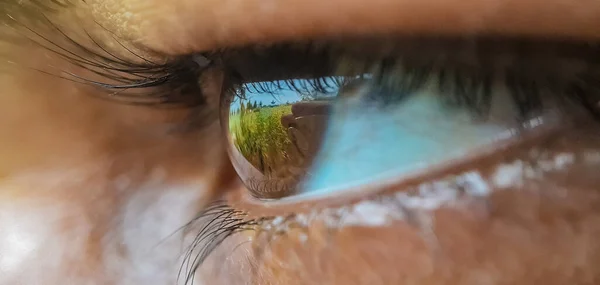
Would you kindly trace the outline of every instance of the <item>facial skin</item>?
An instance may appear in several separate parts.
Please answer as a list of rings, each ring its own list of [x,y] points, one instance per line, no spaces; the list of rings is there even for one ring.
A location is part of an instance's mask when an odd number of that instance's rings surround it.
[[[182,128],[189,119],[190,109],[169,109],[127,105],[99,98],[100,90],[35,71],[55,68],[82,72],[51,52],[23,38],[10,27],[4,25],[1,44],[0,147],[0,284],[176,284],[187,247],[202,228],[198,224],[179,231],[215,198],[222,198],[249,221],[269,217],[267,222],[248,226],[253,230],[234,235],[217,247],[194,275],[198,284],[595,284],[600,282],[600,204],[597,153],[600,149],[600,129],[594,121],[585,118],[582,124],[565,126],[533,138],[516,147],[499,150],[490,155],[470,158],[411,179],[391,184],[369,184],[348,195],[284,204],[265,204],[249,199],[226,154],[224,138],[215,110],[202,127]],[[485,34],[596,39],[600,36],[600,3],[581,1],[436,1],[286,1],[134,0],[122,1],[97,1],[80,6],[82,16],[74,17],[71,9],[61,10],[55,19],[66,24],[75,19],[85,25],[97,22],[119,36],[165,55],[179,55],[245,44],[342,35],[427,34],[466,35]],[[503,169],[523,169],[533,161],[532,149],[543,149],[549,166],[540,170],[543,180],[524,175],[519,183],[494,184],[487,195],[477,196],[465,186],[454,200],[442,201],[434,207],[410,206],[403,200],[382,199],[408,192],[419,200],[418,186],[438,182],[455,182],[473,171],[491,180]],[[223,76],[217,70],[203,80],[209,108],[217,109]]]

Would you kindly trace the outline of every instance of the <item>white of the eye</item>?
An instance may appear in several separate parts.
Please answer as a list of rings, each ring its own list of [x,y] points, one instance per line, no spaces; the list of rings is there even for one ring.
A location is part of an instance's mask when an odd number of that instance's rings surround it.
[[[492,107],[486,120],[476,120],[470,110],[458,108],[450,108],[439,99],[446,94],[440,94],[434,81],[430,85],[400,104],[384,108],[375,104],[366,105],[360,96],[347,97],[339,100],[334,107],[324,139],[323,146],[304,184],[305,195],[321,195],[359,185],[417,173],[438,164],[459,158],[498,141],[513,139],[522,127],[518,122],[518,107],[502,84],[495,84],[492,94]],[[528,128],[533,128],[544,123],[543,117],[526,124]]]

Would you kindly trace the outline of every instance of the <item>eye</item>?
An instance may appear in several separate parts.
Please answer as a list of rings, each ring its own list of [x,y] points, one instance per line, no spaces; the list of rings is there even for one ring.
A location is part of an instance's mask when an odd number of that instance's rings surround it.
[[[388,40],[369,45],[349,44],[278,46],[265,53],[241,52],[231,58],[229,68],[237,72],[223,98],[223,111],[231,158],[238,173],[253,196],[264,199],[326,195],[350,190],[369,183],[401,180],[474,157],[487,155],[503,148],[519,145],[529,137],[540,136],[567,123],[575,107],[573,98],[591,103],[592,92],[584,92],[575,97],[573,93],[594,81],[592,70],[579,55],[591,52],[588,47],[554,43],[530,43],[504,41],[500,46],[484,40],[475,45],[461,41]],[[274,59],[264,54],[276,54]]]

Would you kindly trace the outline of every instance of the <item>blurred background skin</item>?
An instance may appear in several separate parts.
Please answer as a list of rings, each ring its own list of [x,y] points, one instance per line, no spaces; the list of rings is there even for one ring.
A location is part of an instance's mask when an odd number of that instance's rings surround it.
[[[190,132],[173,132],[171,128],[187,118],[187,110],[166,110],[127,105],[96,99],[93,89],[12,65],[17,62],[42,69],[48,66],[70,68],[52,53],[22,39],[9,28],[3,26],[0,90],[0,284],[105,284],[126,285],[133,284],[166,285],[175,283],[186,238],[178,228],[192,219],[207,203],[227,189],[243,190],[228,162],[217,121]],[[495,0],[377,1],[257,0],[236,1],[208,0],[97,0],[88,2],[85,8],[99,23],[118,34],[161,52],[174,55],[238,44],[340,34],[423,33],[469,34],[486,32],[521,35],[596,37],[600,35],[600,2],[580,1]],[[447,227],[438,230],[447,237],[450,261],[469,260],[445,267],[449,271],[429,275],[431,256],[415,229],[402,223],[392,227],[342,229],[334,241],[340,250],[334,256],[319,254],[316,248],[324,244],[317,228],[307,240],[314,248],[302,255],[302,245],[290,239],[276,244],[275,254],[296,253],[293,271],[280,264],[261,264],[269,273],[254,281],[258,284],[347,284],[364,282],[356,276],[375,274],[375,284],[397,284],[401,279],[413,282],[407,284],[597,284],[600,258],[595,240],[600,234],[597,213],[586,208],[577,213],[587,218],[584,230],[567,234],[557,226],[545,224],[542,218],[527,219],[529,212],[510,212],[518,200],[524,209],[542,207],[534,197],[507,194],[496,198],[497,222],[522,219],[527,228],[557,234],[561,239],[536,246],[518,239],[520,234],[506,222],[505,231],[491,233],[476,252],[468,250],[481,234],[479,225],[471,220],[472,213],[439,212],[438,219],[446,221]],[[246,269],[235,267],[243,262],[240,255],[231,255],[225,270],[233,276],[221,284],[244,284]],[[218,284],[211,271],[220,266],[209,261],[198,284]],[[563,209],[579,200],[570,200],[544,208],[548,215],[561,216]],[[207,89],[210,102],[216,102],[220,93],[219,80]],[[534,266],[555,269],[553,275],[539,276]],[[490,267],[476,267],[479,256],[489,256]],[[317,274],[319,264],[327,264],[329,272]],[[499,252],[494,249],[500,244],[513,252]],[[373,250],[366,255],[357,249]],[[65,14],[64,21],[73,20]],[[274,19],[286,19],[284,24]]]

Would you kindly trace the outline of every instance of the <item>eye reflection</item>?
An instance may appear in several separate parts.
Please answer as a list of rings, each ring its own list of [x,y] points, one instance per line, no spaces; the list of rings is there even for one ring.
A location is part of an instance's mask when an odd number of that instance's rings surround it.
[[[344,78],[296,79],[285,82],[280,81],[243,84],[230,97],[228,127],[232,160],[236,169],[248,188],[255,197],[267,199],[281,198],[301,194],[326,194],[373,181],[384,180],[424,170],[431,166],[453,159],[457,159],[481,148],[499,141],[513,140],[530,127],[538,125],[544,120],[542,116],[530,116],[528,120],[519,115],[519,106],[511,100],[503,84],[494,84],[490,95],[490,107],[484,116],[474,111],[472,106],[461,104],[440,89],[439,80],[434,78],[408,94],[404,93],[398,88],[382,88],[383,84],[366,75],[359,78]],[[316,88],[314,82],[324,82],[328,88]]]
[[[329,86],[328,90],[317,92],[309,87],[304,80],[294,80],[294,83],[306,92],[301,92],[287,88],[281,88],[283,82],[265,82],[257,88],[246,84],[233,96],[229,109],[229,118],[228,122],[229,134],[232,145],[231,152],[235,162],[234,165],[254,195],[263,198],[279,198],[298,190],[303,180],[310,175],[310,169],[319,151],[328,122],[334,97],[338,90],[336,86],[340,83],[335,78],[323,79]]]

